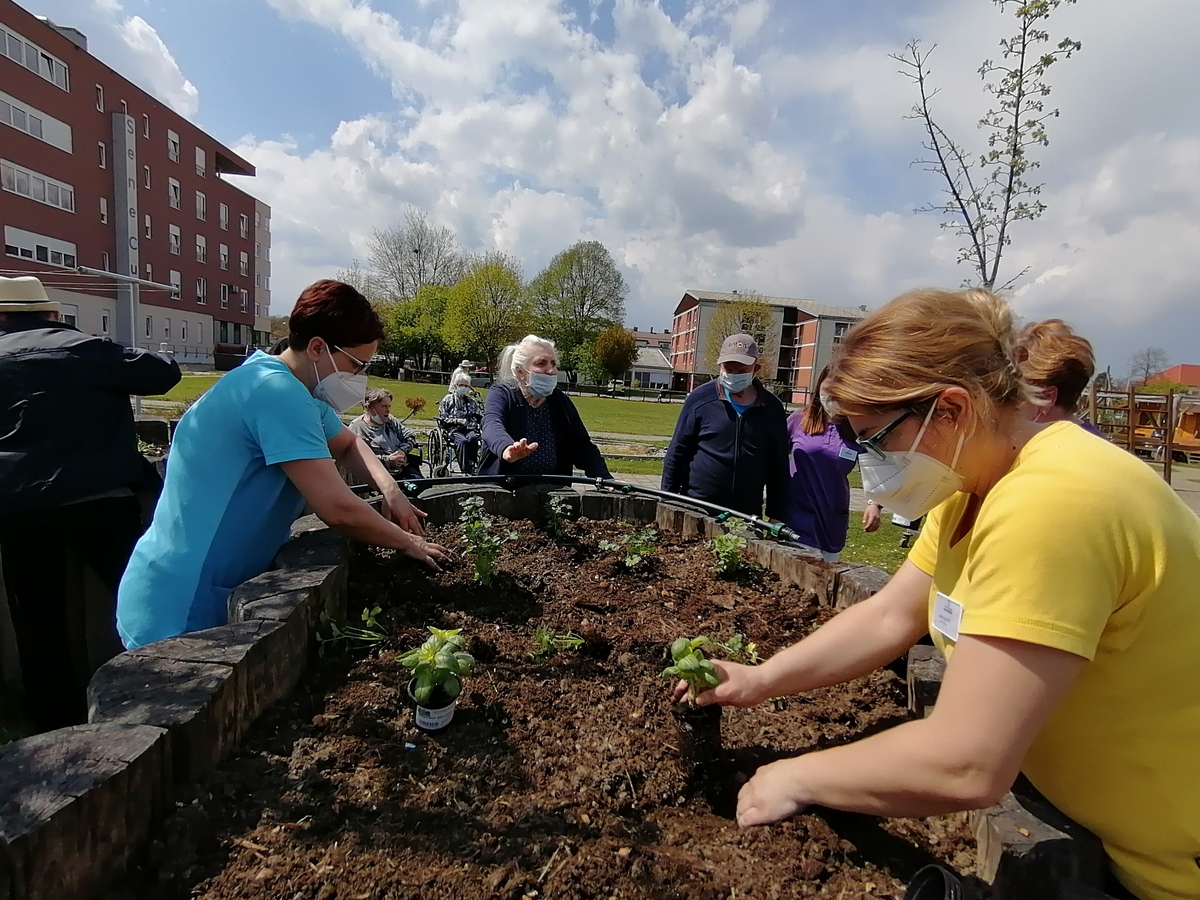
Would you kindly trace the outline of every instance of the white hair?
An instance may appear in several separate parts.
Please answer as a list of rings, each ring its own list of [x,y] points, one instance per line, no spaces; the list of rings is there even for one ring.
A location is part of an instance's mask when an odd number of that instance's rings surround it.
[[[460,370],[456,370],[450,380],[450,387],[452,388],[459,384],[463,384],[469,387],[471,386],[471,377],[467,372]]]
[[[513,380],[517,379],[515,373],[517,369],[527,369],[528,363],[539,348],[544,348],[552,354],[557,364],[558,357],[555,342],[530,333],[517,343],[508,345],[501,351],[498,367],[498,378],[502,380],[508,379]]]

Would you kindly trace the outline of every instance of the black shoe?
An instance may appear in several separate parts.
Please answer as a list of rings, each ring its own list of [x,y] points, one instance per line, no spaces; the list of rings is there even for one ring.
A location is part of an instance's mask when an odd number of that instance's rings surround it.
[[[928,865],[918,871],[908,885],[903,900],[966,900],[965,889],[960,879],[950,871],[938,865]]]

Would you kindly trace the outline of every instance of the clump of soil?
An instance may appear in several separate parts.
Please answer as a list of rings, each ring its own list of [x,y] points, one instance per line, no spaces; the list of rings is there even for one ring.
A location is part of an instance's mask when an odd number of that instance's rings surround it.
[[[340,900],[386,898],[697,898],[760,897],[901,898],[906,879],[930,861],[971,872],[975,849],[963,816],[889,820],[818,810],[771,827],[741,831],[732,819],[738,783],[764,762],[844,742],[896,724],[905,718],[903,682],[890,670],[774,705],[723,711],[721,758],[698,775],[680,761],[667,685],[659,678],[672,638],[705,634],[721,639],[742,631],[764,657],[810,632],[832,613],[768,572],[734,583],[719,580],[703,541],[663,536],[650,571],[631,576],[595,544],[630,530],[613,522],[575,522],[567,539],[556,543],[528,523],[512,523],[520,538],[504,546],[491,587],[474,584],[467,561],[433,577],[392,553],[358,548],[351,566],[350,616],[376,604],[393,641],[382,651],[319,659],[294,695],[265,714],[235,753],[170,820],[139,870],[109,897]],[[404,692],[408,676],[395,656],[423,640],[425,626],[463,628],[479,665],[466,681],[452,726],[434,735],[417,731]],[[533,634],[537,625],[584,636],[584,647],[535,659]],[[435,539],[462,552],[456,526],[435,531]]]

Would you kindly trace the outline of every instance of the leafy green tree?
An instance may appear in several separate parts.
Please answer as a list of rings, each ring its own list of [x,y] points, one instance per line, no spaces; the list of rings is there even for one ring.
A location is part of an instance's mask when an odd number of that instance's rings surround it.
[[[638,356],[638,349],[633,335],[620,325],[612,325],[597,336],[594,345],[594,357],[600,368],[612,379],[619,379],[628,371]]]
[[[938,91],[931,84],[928,60],[934,48],[923,51],[918,40],[911,40],[902,53],[890,57],[902,65],[901,73],[915,84],[919,96],[908,118],[921,122],[925,134],[921,145],[927,153],[916,162],[944,182],[942,198],[917,210],[941,214],[943,226],[965,239],[957,261],[971,263],[977,283],[988,288],[1010,286],[1023,272],[1000,284],[999,267],[1015,222],[1037,219],[1047,208],[1040,198],[1043,185],[1029,180],[1040,164],[1031,153],[1048,144],[1047,122],[1059,115],[1059,110],[1044,107],[1051,88],[1046,76],[1051,65],[1081,49],[1081,43],[1066,37],[1053,44],[1044,23],[1059,6],[1076,0],[992,0],[1002,13],[1013,11],[1017,20],[1016,33],[1000,40],[1001,61],[985,60],[978,71],[996,104],[977,123],[988,132],[985,150],[978,156],[950,137],[937,122],[931,105]]]
[[[554,340],[559,352],[560,365],[572,381],[576,380],[584,351],[607,326],[622,324],[625,314],[625,302],[628,286],[607,249],[599,241],[580,241],[555,256],[544,270],[535,277],[530,286],[536,309],[536,326],[539,333]]]
[[[735,299],[721,302],[715,309],[710,323],[705,351],[705,362],[709,372],[714,374],[719,370],[717,361],[723,341],[731,335],[745,333],[754,337],[759,346],[760,378],[764,381],[775,381],[780,331],[775,322],[775,310],[758,295],[753,293],[742,293]]]
[[[504,345],[520,338],[531,330],[533,323],[533,301],[522,281],[519,263],[512,257],[499,252],[490,252],[470,259],[464,276],[448,291],[442,333],[447,346],[476,360],[485,359],[493,371],[498,354]]]

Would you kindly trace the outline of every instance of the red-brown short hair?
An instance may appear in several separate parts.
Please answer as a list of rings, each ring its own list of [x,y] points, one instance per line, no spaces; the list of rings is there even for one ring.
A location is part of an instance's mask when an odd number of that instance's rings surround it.
[[[1038,388],[1053,387],[1057,389],[1056,406],[1071,413],[1076,411],[1081,396],[1095,371],[1094,353],[1090,342],[1078,335],[1062,319],[1050,319],[1026,325],[1018,335],[1017,361],[1022,377],[1030,384]]]
[[[337,347],[355,347],[379,341],[384,337],[384,329],[379,315],[366,298],[355,288],[342,282],[331,280],[320,280],[306,288],[299,297],[289,317],[289,347],[296,350],[304,350],[313,338],[320,337]]]

